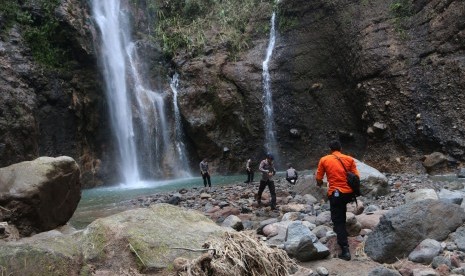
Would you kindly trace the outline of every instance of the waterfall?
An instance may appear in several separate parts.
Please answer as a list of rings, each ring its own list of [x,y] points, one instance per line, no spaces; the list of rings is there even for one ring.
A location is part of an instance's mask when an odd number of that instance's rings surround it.
[[[133,187],[142,184],[141,179],[160,179],[190,176],[180,117],[177,101],[177,95],[176,84],[171,83],[175,105],[173,109],[175,114],[170,117],[167,113],[171,110],[165,102],[169,93],[151,88],[150,83],[144,76],[145,60],[138,55],[141,43],[131,41],[127,16],[121,9],[119,0],[93,0],[93,13],[101,34],[101,56],[106,86],[106,95],[108,100],[112,127],[118,143],[121,161],[121,170],[126,185]],[[175,122],[169,122],[174,115]]]
[[[271,20],[271,26],[269,42],[267,49],[265,60],[263,62],[263,74],[262,72],[263,80],[264,93],[263,98],[263,105],[265,120],[265,151],[275,154],[275,161],[277,158],[277,143],[275,131],[275,127],[273,109],[272,93],[271,84],[271,77],[269,71],[269,64],[274,48],[276,39],[275,22],[275,12],[273,12]]]
[[[120,155],[120,169],[126,184],[131,185],[137,184],[140,180],[139,171],[137,160],[137,153],[135,143],[130,98],[126,81],[126,63],[124,47],[129,37],[129,31],[126,18],[121,14],[119,1],[105,1],[93,0],[93,14],[101,33],[101,53],[106,89],[107,98],[109,107],[112,129],[116,137]]]
[[[186,154],[185,138],[183,132],[181,117],[177,100],[179,80],[179,74],[175,73],[171,81],[170,86],[173,93],[173,105],[175,120],[175,146],[178,156],[180,167],[180,171],[183,175],[187,176],[191,176],[191,175]]]
[[[137,54],[137,48],[135,43],[129,43],[126,48],[130,70],[133,82],[138,118],[141,122],[140,137],[140,144],[139,146],[141,154],[140,158],[145,167],[145,171],[150,172],[147,176],[162,176],[164,173],[163,160],[168,153],[170,140],[169,135],[169,125],[166,118],[165,101],[163,94],[152,90],[146,86],[146,82],[141,78],[140,67],[141,62]]]

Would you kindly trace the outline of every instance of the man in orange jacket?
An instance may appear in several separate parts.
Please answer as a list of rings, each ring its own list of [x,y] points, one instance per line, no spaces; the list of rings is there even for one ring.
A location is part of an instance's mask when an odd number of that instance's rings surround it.
[[[359,173],[356,167],[354,159],[347,155],[341,154],[341,145],[339,141],[334,140],[329,143],[331,154],[325,156],[320,159],[316,175],[316,180],[319,187],[323,186],[323,178],[326,173],[328,184],[328,196],[330,204],[331,218],[334,230],[337,235],[337,241],[342,250],[342,253],[338,255],[339,258],[350,261],[351,257],[348,242],[348,234],[346,228],[346,221],[347,203],[351,202],[353,192],[347,182],[346,169],[359,176]]]

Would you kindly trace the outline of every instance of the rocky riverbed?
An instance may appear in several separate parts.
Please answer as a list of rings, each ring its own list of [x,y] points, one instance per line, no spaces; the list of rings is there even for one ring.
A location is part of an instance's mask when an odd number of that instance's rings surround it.
[[[259,180],[250,184],[240,183],[240,182],[229,185],[220,187],[204,188],[200,182],[199,187],[195,187],[190,189],[180,189],[177,191],[165,192],[138,197],[130,202],[131,205],[141,207],[148,206],[155,203],[173,203],[180,206],[205,212],[212,206],[219,206],[221,209],[227,206],[250,211],[256,207],[255,200],[255,196],[258,190]],[[387,210],[401,205],[405,203],[405,194],[420,189],[434,189],[439,191],[442,187],[451,190],[459,190],[464,188],[465,179],[455,178],[453,175],[433,178],[426,174],[386,174],[390,190],[388,195],[375,198],[360,197],[359,200],[369,204],[379,205],[381,209]],[[298,198],[293,197],[297,194],[295,187],[299,187],[303,182],[309,185],[313,185],[310,175],[305,175],[305,180],[300,179],[297,186],[289,184],[284,178],[278,177],[275,180],[278,201],[278,205],[283,205],[297,201],[300,202]],[[264,198],[269,199],[268,189],[264,193]]]
[[[386,174],[390,193],[380,196],[359,197],[357,205],[353,204],[349,205],[348,226],[352,256],[352,261],[348,262],[335,258],[338,251],[329,215],[329,206],[325,199],[325,188],[317,188],[311,175],[303,176],[296,185],[291,185],[282,177],[275,178],[278,208],[275,212],[268,207],[269,193],[266,188],[263,197],[264,206],[259,207],[255,199],[259,183],[255,182],[251,184],[237,183],[222,187],[182,189],[175,191],[144,196],[131,200],[130,205],[144,207],[159,203],[168,203],[199,211],[220,225],[234,228],[239,231],[246,230],[254,230],[261,239],[267,242],[269,246],[286,247],[286,238],[283,229],[287,230],[294,221],[304,225],[317,237],[317,242],[328,249],[320,249],[308,260],[294,252],[294,257],[307,271],[300,271],[295,275],[449,275],[454,274],[465,275],[464,253],[457,248],[455,233],[446,239],[438,242],[440,249],[427,263],[406,255],[395,262],[388,265],[374,261],[364,252],[365,240],[379,222],[380,217],[389,211],[410,202],[435,197],[444,201],[454,202],[457,198],[463,198],[465,181],[455,177],[431,177],[425,174]]]
[[[325,188],[316,187],[312,172],[302,173],[297,185],[292,185],[279,175],[275,177],[278,208],[272,211],[269,205],[269,190],[265,190],[262,199],[263,207],[256,204],[258,181],[250,184],[239,182],[205,189],[200,181],[198,187],[141,196],[118,204],[122,212],[97,219],[82,230],[62,227],[28,236],[20,235],[15,227],[14,220],[6,220],[0,224],[1,236],[0,268],[2,272],[14,275],[77,275],[90,271],[94,275],[173,275],[173,266],[178,258],[194,262],[199,256],[186,249],[199,249],[209,242],[217,242],[230,235],[250,235],[255,244],[265,251],[269,250],[278,256],[286,256],[289,272],[292,276],[318,275],[465,275],[465,216],[463,200],[465,196],[465,178],[440,176],[432,177],[425,174],[383,174],[363,163],[356,161],[361,176],[363,196],[359,197],[357,203],[348,204],[347,227],[352,260],[346,261],[336,258],[339,251],[332,227]],[[3,211],[14,212],[9,204]],[[463,177],[463,169],[457,175]],[[33,259],[38,262],[28,262]]]

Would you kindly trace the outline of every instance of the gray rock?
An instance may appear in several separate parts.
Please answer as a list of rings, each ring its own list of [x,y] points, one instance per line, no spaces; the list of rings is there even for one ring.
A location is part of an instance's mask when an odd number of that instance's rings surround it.
[[[319,238],[325,237],[327,232],[332,230],[333,229],[325,225],[320,225],[316,227],[311,231]]]
[[[281,222],[269,224],[264,227],[263,230],[263,235],[267,236],[268,237],[272,237],[281,233],[286,233],[289,225],[294,222],[290,221],[281,221]]]
[[[439,242],[435,240],[431,239],[425,239],[409,254],[408,259],[413,262],[426,264],[430,264],[434,258],[435,257],[441,252],[441,246]]]
[[[452,272],[453,274],[464,275],[465,275],[465,266],[463,266],[458,268],[452,269],[451,273]]]
[[[382,262],[391,263],[411,252],[421,241],[427,238],[438,240],[444,239],[465,221],[465,213],[460,207],[456,205],[433,200],[426,200],[422,201],[414,202],[395,208],[380,218],[380,222],[375,228],[373,232],[368,235],[365,245],[365,251],[369,257],[378,262]]]
[[[352,213],[346,213],[346,229],[348,233],[349,236],[358,236],[362,228],[362,226],[360,222],[358,222],[356,216]]]
[[[395,270],[389,269],[383,266],[379,266],[369,272],[368,276],[401,276],[401,274]]]
[[[310,229],[308,230],[314,231],[312,230],[316,228],[316,225],[307,221],[303,220],[305,221],[301,221],[303,225],[307,227],[308,228]]]
[[[318,227],[318,225],[326,224],[330,222],[331,222],[331,215],[330,211],[325,211],[321,213],[317,216],[315,223]]]
[[[309,204],[314,204],[318,202],[318,201],[313,195],[309,194],[306,194],[303,196],[306,202],[304,203]]]
[[[438,200],[439,198],[435,190],[433,189],[418,189],[413,192],[407,193],[405,196],[405,201],[408,202],[419,201],[429,199]]]
[[[328,269],[327,269],[324,267],[320,267],[322,266],[316,268],[316,273],[317,271],[318,275],[325,276],[329,275],[329,273]]]
[[[260,222],[260,226],[266,226],[266,225],[278,222],[278,219],[276,218],[269,218],[271,219],[264,220]]]
[[[173,205],[179,205],[179,204],[181,201],[182,196],[178,193],[175,194],[168,199],[166,203]]]
[[[360,174],[361,185],[361,189],[362,195],[369,197],[375,197],[385,195],[390,192],[387,177],[376,169],[356,159],[355,158],[357,168]]]
[[[266,243],[270,246],[274,246],[278,247],[282,249],[284,249],[285,237],[286,234],[282,232],[281,232],[276,235],[266,240]]]
[[[230,215],[222,222],[222,226],[225,227],[229,227],[237,231],[240,231],[244,229],[244,226],[240,218],[234,215]]]
[[[465,226],[461,226],[451,235],[458,249],[462,251],[465,251]]]
[[[428,173],[433,173],[433,172],[442,170],[443,168],[447,166],[448,161],[448,157],[442,153],[438,152],[434,152],[428,155],[425,155],[423,163],[422,163]]]
[[[290,224],[287,230],[284,246],[285,251],[291,256],[295,257],[298,261],[306,261],[324,258],[329,255],[329,250],[325,246],[318,242],[317,237],[306,227],[299,222],[295,221]]]
[[[431,264],[433,268],[436,268],[441,265],[444,264],[450,269],[452,268],[452,264],[450,258],[448,258],[444,256],[437,256],[435,257],[434,257]]]
[[[416,268],[411,272],[413,272],[413,276],[439,276],[439,275],[434,269],[430,268]]]
[[[9,221],[16,226],[22,236],[27,236],[34,232],[40,232],[50,230],[67,223],[76,209],[81,197],[80,172],[78,165],[71,157],[62,156],[57,158],[47,157],[41,157],[34,160],[19,163],[0,169],[0,201],[3,207],[12,211],[8,212],[0,212],[0,221]]]
[[[301,218],[302,214],[299,212],[287,212],[289,213],[285,213],[282,218],[281,221],[292,221],[299,220]]]
[[[440,200],[446,202],[455,204],[460,205],[462,204],[464,194],[462,192],[458,191],[452,191],[445,189],[441,189],[438,194]]]
[[[373,212],[381,210],[382,209],[378,206],[374,205],[370,205],[368,206],[364,209],[364,213],[373,213]]]

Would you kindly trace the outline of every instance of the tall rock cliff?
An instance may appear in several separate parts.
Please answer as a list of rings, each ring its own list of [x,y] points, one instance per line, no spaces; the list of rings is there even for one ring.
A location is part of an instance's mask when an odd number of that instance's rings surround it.
[[[44,0],[40,1],[7,1],[0,9],[0,159],[0,166],[5,166],[22,161],[34,159],[39,156],[53,156],[68,155],[78,160],[84,173],[84,178],[92,180],[92,173],[98,164],[97,159],[101,158],[101,145],[105,143],[108,130],[106,121],[105,101],[102,96],[98,70],[95,60],[91,31],[92,27],[89,17],[89,10],[84,2],[69,0],[63,1]]]
[[[168,73],[179,72],[180,82],[178,100],[184,127],[188,137],[191,162],[195,164],[203,157],[209,158],[216,172],[240,172],[247,158],[258,160],[264,155],[265,125],[263,102],[262,65],[269,37],[270,19],[273,9],[277,12],[277,39],[270,66],[278,152],[282,165],[290,161],[298,169],[307,169],[315,166],[320,156],[326,153],[328,139],[341,139],[345,151],[384,171],[421,170],[418,160],[424,154],[440,151],[463,162],[465,148],[464,103],[465,2],[456,0],[375,0],[371,1],[361,0],[282,0],[276,5],[271,1],[221,1],[225,6],[214,16],[195,1],[153,1],[123,1],[132,7],[133,34],[139,41],[141,54],[146,53],[150,77],[164,87],[169,87]],[[87,1],[65,0],[57,2],[53,9],[43,0],[32,4],[28,3],[6,5],[0,13],[1,32],[0,45],[0,165],[4,166],[41,155],[69,155],[80,161],[84,185],[96,185],[99,179],[112,177],[114,154],[102,84],[93,43],[95,33]],[[35,55],[37,50],[30,40],[32,27],[45,26],[51,17],[59,32],[48,38],[54,48],[63,51],[62,62],[50,67]],[[188,16],[186,26],[179,27],[179,16],[183,13]],[[238,30],[226,29],[228,22],[233,22]],[[236,18],[237,14],[247,14],[246,19]],[[172,35],[170,40],[161,34]]]
[[[273,97],[280,159],[294,163],[299,169],[315,166],[319,156],[327,151],[328,139],[338,138],[343,142],[344,150],[386,171],[405,170],[421,170],[417,162],[422,155],[438,150],[463,161],[465,145],[463,124],[465,119],[463,90],[464,52],[465,3],[460,1],[417,1],[396,0],[392,1],[281,1],[278,7],[278,36],[271,66]],[[266,33],[254,34],[250,49],[242,53],[236,61],[228,60],[222,50],[206,52],[204,56],[188,59],[178,59],[178,69],[183,77],[182,109],[189,124],[189,132],[199,151],[217,158],[223,157],[222,148],[228,147],[228,165],[263,153],[264,119],[261,100],[263,96],[261,63],[265,55],[267,39]],[[254,32],[269,20],[272,11],[256,9],[256,17],[250,20],[250,32]]]

